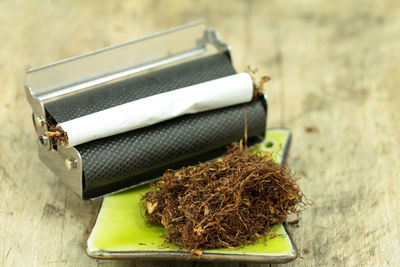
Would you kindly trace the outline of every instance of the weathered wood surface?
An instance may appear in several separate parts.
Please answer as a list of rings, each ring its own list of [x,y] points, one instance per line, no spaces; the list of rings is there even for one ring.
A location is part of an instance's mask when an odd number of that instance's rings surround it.
[[[268,126],[285,126],[292,130],[294,136],[288,165],[301,177],[300,183],[305,193],[315,204],[305,210],[298,228],[290,228],[301,255],[290,266],[313,266],[335,265],[340,266],[369,265],[373,266],[400,265],[400,195],[398,187],[400,175],[400,111],[400,7],[397,1],[292,1],[94,1],[0,1],[0,67],[1,71],[0,110],[0,266],[157,266],[168,265],[192,266],[190,262],[161,262],[104,261],[89,259],[85,253],[85,242],[99,202],[83,202],[70,191],[38,160],[30,114],[30,107],[25,99],[23,84],[25,70],[68,57],[132,39],[205,17],[228,43],[232,45],[234,62],[238,70],[243,70],[246,65],[256,66],[260,71],[273,77],[267,88],[270,101]],[[309,133],[304,129],[310,126],[316,126],[319,132]],[[209,263],[203,266],[224,266]]]

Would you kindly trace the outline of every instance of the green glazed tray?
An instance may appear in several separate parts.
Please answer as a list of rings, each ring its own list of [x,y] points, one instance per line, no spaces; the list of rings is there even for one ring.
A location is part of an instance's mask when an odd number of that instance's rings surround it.
[[[276,236],[272,238],[261,237],[256,243],[237,248],[210,249],[203,251],[202,255],[198,257],[190,256],[189,251],[181,250],[176,246],[165,244],[162,236],[165,232],[163,227],[155,227],[145,224],[145,209],[140,199],[149,189],[149,185],[143,185],[126,191],[104,197],[99,213],[87,242],[87,253],[90,257],[102,259],[166,259],[174,260],[181,259],[186,260],[252,262],[267,263],[279,263],[288,262],[297,258],[297,250],[290,238],[283,225],[274,225],[271,230],[275,232]],[[283,163],[290,143],[290,132],[285,129],[269,129],[265,139],[249,149],[253,152],[266,151],[271,153],[276,162]]]

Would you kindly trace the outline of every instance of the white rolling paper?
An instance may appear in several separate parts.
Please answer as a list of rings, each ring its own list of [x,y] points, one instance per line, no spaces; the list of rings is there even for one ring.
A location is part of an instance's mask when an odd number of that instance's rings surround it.
[[[104,110],[68,121],[58,124],[68,134],[68,148],[97,139],[152,125],[163,121],[187,114],[196,113],[220,108],[247,102],[251,101],[253,94],[253,84],[251,76],[247,73],[242,73],[186,87],[144,98]]]

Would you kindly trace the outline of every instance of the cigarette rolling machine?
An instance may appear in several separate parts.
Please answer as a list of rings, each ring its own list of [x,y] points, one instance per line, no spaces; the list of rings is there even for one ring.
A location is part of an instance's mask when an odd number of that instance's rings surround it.
[[[220,40],[218,34],[203,22],[197,22],[176,28],[141,39],[89,53],[28,71],[25,82],[26,94],[33,111],[32,118],[37,137],[39,157],[63,182],[84,199],[94,198],[157,179],[166,169],[174,169],[214,158],[222,154],[226,146],[244,138],[246,125],[249,143],[259,141],[264,135],[266,127],[267,101],[264,95],[253,97],[253,92],[239,87],[249,87],[249,78],[244,74],[237,74],[232,64],[229,46]],[[64,145],[57,142],[47,134],[53,125],[65,131],[69,139]],[[250,78],[251,90],[253,86]]]

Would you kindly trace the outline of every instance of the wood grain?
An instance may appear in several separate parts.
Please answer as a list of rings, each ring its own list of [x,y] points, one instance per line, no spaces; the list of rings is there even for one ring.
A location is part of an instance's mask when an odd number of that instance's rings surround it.
[[[210,23],[232,47],[234,63],[239,71],[250,65],[258,68],[260,74],[268,74],[273,80],[266,85],[270,103],[268,126],[284,126],[292,129],[294,135],[288,164],[301,177],[300,184],[305,193],[315,204],[304,211],[299,227],[289,229],[300,251],[300,257],[289,265],[294,266],[309,266],[400,265],[400,194],[398,189],[400,174],[400,114],[399,110],[400,98],[400,7],[398,1],[350,1],[346,0],[326,2],[309,0],[304,1],[141,1],[58,1],[2,0],[0,4],[0,67],[1,71],[0,110],[0,266],[226,266],[218,263],[103,261],[89,259],[85,253],[85,242],[99,202],[83,202],[63,185],[38,159],[30,115],[31,110],[25,98],[23,84],[25,73],[28,69],[113,44],[119,43],[202,18],[208,19]],[[316,127],[317,131],[307,131],[306,127]]]

